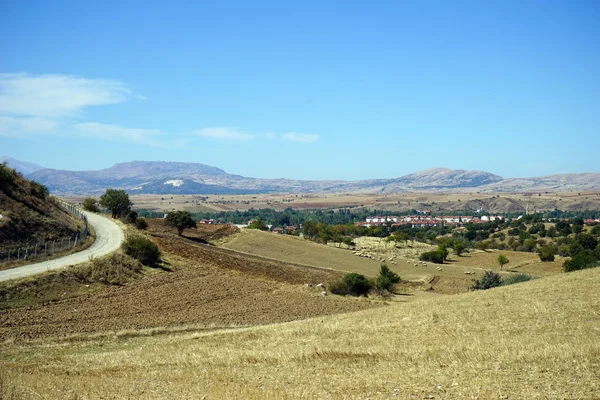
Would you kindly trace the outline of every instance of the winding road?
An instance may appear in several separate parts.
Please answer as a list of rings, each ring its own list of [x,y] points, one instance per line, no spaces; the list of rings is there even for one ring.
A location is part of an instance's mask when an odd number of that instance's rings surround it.
[[[124,239],[124,235],[122,229],[114,222],[108,218],[97,214],[86,212],[88,223],[95,228],[96,238],[92,246],[82,251],[59,258],[2,271],[0,271],[0,281],[4,281],[12,279],[20,278],[81,263],[89,260],[90,256],[95,257],[99,257],[117,250],[121,245]]]

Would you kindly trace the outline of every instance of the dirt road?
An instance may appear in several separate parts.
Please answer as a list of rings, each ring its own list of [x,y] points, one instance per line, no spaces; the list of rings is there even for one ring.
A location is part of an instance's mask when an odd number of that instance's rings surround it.
[[[87,261],[91,256],[98,257],[112,252],[118,249],[124,240],[124,235],[122,229],[114,222],[108,218],[97,214],[90,213],[86,213],[89,223],[94,227],[96,234],[96,239],[92,246],[82,251],[63,257],[38,263],[11,269],[0,271],[0,281],[24,277],[81,263]]]

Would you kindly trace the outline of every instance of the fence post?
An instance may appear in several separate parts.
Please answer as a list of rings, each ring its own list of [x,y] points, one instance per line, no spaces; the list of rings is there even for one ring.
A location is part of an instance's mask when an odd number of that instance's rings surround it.
[[[34,253],[35,251],[34,257],[37,257],[37,248],[39,244],[40,243],[36,243]]]
[[[77,246],[78,234],[76,234],[74,242],[74,246],[72,247],[76,247]]]
[[[47,257],[48,253],[47,255],[48,240],[46,243],[45,241],[44,256]]]

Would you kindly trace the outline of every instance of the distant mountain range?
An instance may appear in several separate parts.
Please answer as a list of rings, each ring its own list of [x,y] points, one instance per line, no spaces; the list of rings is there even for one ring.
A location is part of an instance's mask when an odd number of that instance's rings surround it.
[[[74,171],[50,169],[31,163],[4,156],[0,160],[24,174],[27,178],[32,179],[47,186],[51,192],[58,194],[101,194],[108,188],[124,189],[132,194],[238,194],[261,193],[362,192],[454,191],[501,192],[569,191],[600,190],[600,173],[561,174],[530,178],[504,178],[488,172],[432,168],[397,178],[364,180],[359,181],[270,179],[252,178],[229,174],[222,169],[198,163],[152,161],[135,161],[117,164],[109,168],[96,171]]]

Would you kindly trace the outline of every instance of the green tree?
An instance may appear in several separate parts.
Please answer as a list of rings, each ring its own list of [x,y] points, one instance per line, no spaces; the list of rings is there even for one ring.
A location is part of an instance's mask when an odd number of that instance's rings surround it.
[[[316,238],[317,237],[319,233],[319,229],[318,228],[317,223],[316,223],[312,221],[305,221],[302,225],[302,232],[305,238],[312,239]]]
[[[167,214],[165,220],[167,224],[176,228],[180,237],[184,229],[187,228],[196,228],[196,223],[193,219],[191,215],[188,211],[172,211]]]
[[[457,256],[461,256],[465,249],[466,248],[463,242],[457,241],[453,244],[452,248],[454,252]]]
[[[255,229],[265,231],[269,229],[267,225],[260,219],[256,219],[258,220],[254,220],[251,224],[246,227],[249,229]]]
[[[94,198],[90,197],[86,197],[83,201],[83,208],[88,211],[93,212],[98,212],[99,210],[98,205],[98,201]]]
[[[555,254],[557,250],[558,249],[554,246],[550,245],[545,245],[539,248],[538,248],[537,252],[539,256],[541,261],[546,262],[550,262],[555,260]]]
[[[498,256],[496,259],[496,260],[500,267],[500,270],[502,270],[504,265],[509,263],[509,259],[506,256],[502,255],[498,255]]]
[[[123,190],[111,189],[107,189],[105,193],[100,198],[100,205],[110,210],[112,214],[112,218],[117,218],[127,214],[131,209],[132,203],[129,198],[128,194]]]
[[[379,274],[376,280],[375,284],[377,291],[382,292],[385,290],[390,291],[394,284],[400,282],[400,277],[394,272],[385,264],[381,264]]]

